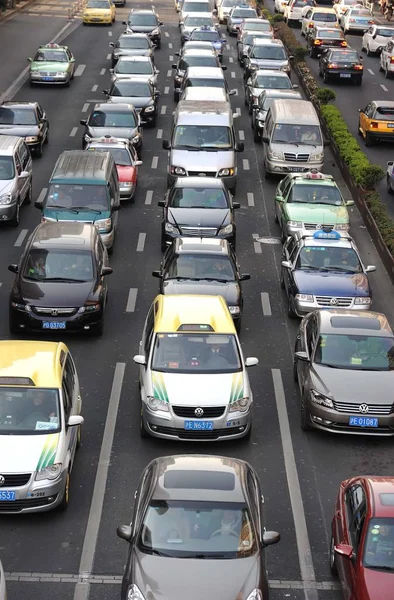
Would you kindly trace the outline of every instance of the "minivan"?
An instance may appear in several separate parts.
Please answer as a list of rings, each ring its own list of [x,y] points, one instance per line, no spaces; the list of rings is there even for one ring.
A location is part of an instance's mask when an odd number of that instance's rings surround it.
[[[118,175],[115,162],[110,152],[102,152],[98,153],[85,150],[63,151],[58,159],[51,175],[45,199],[35,201],[36,208],[42,209],[42,221],[80,221],[94,224],[97,228],[107,249],[111,252],[114,242],[115,235],[114,212],[120,209],[120,192]]]
[[[1,198],[0,207],[0,221],[7,221],[14,226],[18,226],[20,219],[20,208],[22,203],[29,204],[32,198],[32,160],[29,148],[22,137],[4,135],[0,137],[0,194]]]

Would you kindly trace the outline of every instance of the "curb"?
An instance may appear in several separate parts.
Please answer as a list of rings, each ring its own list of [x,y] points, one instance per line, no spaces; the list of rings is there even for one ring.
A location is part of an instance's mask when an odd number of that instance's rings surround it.
[[[11,18],[13,16],[20,13],[27,7],[34,3],[37,0],[26,0],[24,3],[17,7],[13,9],[7,9],[4,13],[0,13],[0,24],[5,22]]]

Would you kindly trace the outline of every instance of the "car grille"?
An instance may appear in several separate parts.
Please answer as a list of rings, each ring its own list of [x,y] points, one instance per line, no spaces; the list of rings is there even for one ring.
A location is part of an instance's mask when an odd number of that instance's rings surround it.
[[[216,171],[212,172],[198,171],[188,171],[189,176],[194,177],[192,176],[211,177],[216,177],[217,172]]]
[[[20,487],[26,485],[29,481],[31,477],[31,473],[26,473],[28,474],[3,474],[4,480],[4,484],[3,482],[2,487]]]
[[[346,402],[341,402],[333,401],[334,407],[336,411],[340,412],[356,414],[360,415],[362,414],[367,416],[370,415],[389,415],[394,413],[394,404],[388,405],[389,404],[384,405],[368,404],[369,409],[368,413],[363,413],[359,410],[360,404],[359,402],[352,403]]]
[[[176,436],[181,439],[188,440],[214,440],[224,436],[228,436],[240,434],[242,431],[239,427],[231,428],[227,428],[217,429],[209,431],[208,430],[190,431],[169,427],[163,426],[157,426],[153,430],[149,423],[150,428],[153,432],[162,434]]]
[[[172,406],[174,414],[180,417],[191,418],[200,418],[200,415],[196,415],[195,412],[196,408],[201,408],[203,411],[203,415],[201,415],[201,418],[214,418],[219,417],[223,415],[225,411],[226,406],[212,407],[205,407],[176,406]]]
[[[346,297],[324,296],[315,296],[318,306],[327,307],[334,307],[343,308],[351,306],[353,299],[352,297]]]
[[[304,229],[309,230],[319,230],[323,228],[324,227],[331,228],[335,229],[335,224],[324,224],[324,225],[320,223],[304,223]]]
[[[198,228],[188,227],[181,227],[181,231],[182,235],[190,236],[207,237],[211,237],[216,236],[217,232],[217,228],[211,227]]]
[[[284,157],[285,161],[302,162],[308,162],[309,160],[310,155],[306,153],[298,153],[300,154],[292,153],[284,153]]]
[[[47,506],[54,503],[57,499],[57,495],[45,498],[40,498],[24,499],[12,501],[0,501],[0,513],[4,513],[6,512],[13,513],[20,512],[24,509],[32,508],[41,507]]]
[[[74,307],[66,308],[56,308],[42,307],[38,307],[30,306],[33,312],[39,315],[62,316],[69,316],[74,314],[80,309]]]
[[[52,76],[54,75],[54,72],[39,72],[39,75],[43,77]]]

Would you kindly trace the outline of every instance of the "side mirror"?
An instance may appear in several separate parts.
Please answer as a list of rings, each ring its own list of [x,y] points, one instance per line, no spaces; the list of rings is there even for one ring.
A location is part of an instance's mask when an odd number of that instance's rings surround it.
[[[232,204],[232,208],[235,209],[239,209],[241,205],[240,204],[239,202],[233,202]]]
[[[139,166],[143,165],[143,161],[137,160],[138,161],[134,161],[134,166],[137,167],[135,166]]]
[[[263,143],[267,143],[268,145],[269,141],[269,138],[266,136],[264,136],[261,138]]]
[[[354,204],[354,200],[347,200],[345,203],[346,206],[353,206]]]
[[[222,36],[221,39],[222,42],[225,43],[227,42],[227,38],[226,36]]]
[[[245,274],[241,274],[239,278],[240,281],[244,281],[249,280],[251,279],[251,275],[248,273],[243,273]]]
[[[152,272],[152,276],[156,278],[160,278],[162,277],[161,272],[162,271],[156,270]]]
[[[183,20],[182,22],[181,20],[179,23],[179,26],[183,26],[184,24]]]
[[[237,90],[235,89],[233,89],[229,91],[228,94],[230,96],[232,96],[236,94],[237,92]]]
[[[180,52],[175,52],[175,56],[179,56],[178,57],[180,56]]]
[[[162,148],[166,150],[169,150],[171,146],[170,145],[169,140],[165,139],[163,140],[162,141]]]
[[[345,544],[339,544],[334,547],[334,550],[336,554],[343,556],[347,558],[351,559],[353,555],[353,547],[349,545]]]
[[[248,86],[251,86],[252,84],[252,79],[250,78],[248,78],[246,82],[247,87]]]
[[[134,362],[137,364],[142,365],[146,365],[146,359],[144,355],[135,355],[133,358]]]
[[[107,266],[108,267],[103,267],[101,271],[101,275],[104,276],[105,276],[109,275],[113,273],[113,269],[112,268]]]
[[[109,90],[108,89],[104,89],[103,91],[102,89],[103,94],[104,94],[108,96],[109,94]]]
[[[122,24],[127,25],[127,22],[126,21],[122,21]]]
[[[17,274],[18,272],[18,265],[16,264],[10,264],[8,267],[8,269],[9,271],[14,273]]]
[[[87,123],[87,119],[81,119],[80,122],[81,125],[85,125],[86,127]]]
[[[300,87],[296,84],[293,84],[292,87],[292,89],[296,90],[297,89]]]
[[[165,200],[162,200],[158,201],[158,206],[160,207],[164,207],[166,206],[166,202]]]
[[[115,43],[113,42],[111,42],[110,41],[109,46],[114,48],[115,47]]]
[[[19,179],[21,179],[29,177],[29,172],[27,171],[22,171],[18,176]]]
[[[272,531],[265,531],[263,534],[262,542],[263,546],[267,546],[275,544],[279,542],[280,540],[280,535],[278,532]]]
[[[309,357],[307,353],[308,352],[301,351],[299,351],[295,353],[295,358],[303,362],[309,362]]]
[[[282,267],[289,269],[293,268],[292,267],[292,263],[289,261],[282,261],[281,263]]]
[[[155,70],[155,74],[159,74],[160,72],[156,67]]]
[[[132,537],[132,529],[131,525],[121,525],[117,527],[117,533],[118,537],[127,541],[128,542],[130,542]]]
[[[82,416],[78,415],[74,415],[69,417],[67,424],[68,427],[80,426],[81,425],[84,423],[84,419]]]
[[[250,357],[245,360],[245,367],[251,367],[256,366],[259,362],[258,358],[254,357]]]
[[[157,90],[154,92],[154,97],[156,97],[156,98],[160,96],[161,94],[161,92]]]
[[[163,22],[160,22],[159,20],[158,25],[159,26],[163,26]]]
[[[217,9],[213,9],[215,10],[212,10],[212,14],[215,15],[217,15],[218,12]]]
[[[365,269],[366,274],[367,273],[374,272],[376,271],[376,266],[372,265],[368,265]]]
[[[240,153],[244,151],[244,142],[239,142],[235,144],[235,151]]]
[[[232,117],[234,118],[232,119],[236,119],[239,118],[241,115],[238,113],[233,113]]]
[[[294,58],[293,54],[292,56],[291,54],[288,58],[289,60],[293,60]]]
[[[393,166],[394,165],[394,161],[388,161],[387,164],[387,166]]]
[[[252,108],[257,109],[259,106],[259,104],[257,103],[253,103],[252,106]]]
[[[225,71],[227,70],[227,66],[225,65],[221,65],[222,70]]]
[[[29,58],[27,58],[28,63],[29,62],[33,62],[33,60],[30,56]]]
[[[42,209],[43,207],[43,202],[40,200],[36,200],[34,204],[35,207],[39,209]]]
[[[279,193],[275,196],[275,201],[281,203],[285,202],[284,201],[284,200],[283,196]]]
[[[109,73],[113,74],[114,73],[114,69],[112,68],[108,70],[111,72]]]

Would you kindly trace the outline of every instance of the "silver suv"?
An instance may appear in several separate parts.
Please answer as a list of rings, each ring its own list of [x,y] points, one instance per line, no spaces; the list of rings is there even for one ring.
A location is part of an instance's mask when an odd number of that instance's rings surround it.
[[[29,148],[24,140],[20,137],[4,135],[6,136],[0,136],[0,221],[8,221],[14,226],[18,226],[20,219],[20,207],[24,201],[28,205],[32,198],[32,160]]]

